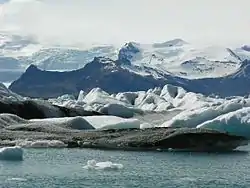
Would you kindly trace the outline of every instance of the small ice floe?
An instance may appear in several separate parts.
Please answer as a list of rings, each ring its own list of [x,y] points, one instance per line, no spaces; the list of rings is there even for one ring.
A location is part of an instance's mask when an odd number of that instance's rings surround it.
[[[21,147],[17,146],[13,147],[8,147],[0,148],[0,160],[16,161],[22,161],[23,159],[23,149]]]
[[[109,161],[103,162],[97,162],[94,160],[89,160],[87,163],[87,165],[83,167],[84,169],[95,170],[119,170],[123,168],[123,165],[121,164],[113,163]]]
[[[12,181],[23,182],[27,181],[27,179],[21,178],[10,178],[6,180],[8,181]]]
[[[188,177],[183,177],[178,180],[181,181],[194,182],[198,180],[196,178]]]

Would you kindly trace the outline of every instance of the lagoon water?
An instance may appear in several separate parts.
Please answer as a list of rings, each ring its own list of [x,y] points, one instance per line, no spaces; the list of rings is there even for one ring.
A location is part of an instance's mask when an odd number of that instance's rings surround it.
[[[191,188],[195,187],[200,188],[206,187],[213,188],[237,188],[250,187],[250,152],[250,146],[239,149],[243,151],[224,153],[200,153],[178,152],[134,152],[112,151],[107,151],[84,149],[24,149],[24,160],[20,162],[0,161],[0,188],[77,188],[81,187],[94,188],[110,188],[114,187],[127,188],[153,188]],[[99,162],[110,161],[124,165],[122,169],[111,170],[103,169],[89,169],[83,168],[87,163],[87,161],[93,159]]]

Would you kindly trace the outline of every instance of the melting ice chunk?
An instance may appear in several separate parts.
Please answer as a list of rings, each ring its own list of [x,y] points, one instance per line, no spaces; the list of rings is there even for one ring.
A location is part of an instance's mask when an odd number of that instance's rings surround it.
[[[87,165],[83,167],[84,169],[97,170],[118,170],[123,168],[123,165],[121,164],[113,163],[109,161],[103,162],[97,162],[94,160],[89,160],[87,163]]]
[[[18,161],[24,160],[23,159],[23,149],[21,147],[17,146],[13,147],[8,147],[0,148],[0,160]]]

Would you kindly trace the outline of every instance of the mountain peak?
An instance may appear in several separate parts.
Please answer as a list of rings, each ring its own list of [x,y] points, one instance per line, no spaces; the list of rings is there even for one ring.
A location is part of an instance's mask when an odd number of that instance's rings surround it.
[[[236,78],[239,77],[237,78],[241,77],[250,78],[250,60],[246,60],[242,61],[240,66],[238,70],[232,75],[232,78]]]
[[[32,64],[26,69],[26,73],[31,72],[40,71],[40,70],[36,65]]]
[[[139,52],[140,54],[141,49],[140,51],[140,45],[137,43],[133,42],[129,42],[127,43],[119,50],[118,59],[119,61],[123,61],[126,60],[131,61]]]
[[[250,52],[250,45],[245,45],[240,48],[246,51],[249,52]]]
[[[156,48],[158,48],[170,47],[175,46],[181,46],[185,44],[189,44],[187,42],[179,38],[175,38],[177,39],[170,40],[162,43],[156,43],[152,45]]]

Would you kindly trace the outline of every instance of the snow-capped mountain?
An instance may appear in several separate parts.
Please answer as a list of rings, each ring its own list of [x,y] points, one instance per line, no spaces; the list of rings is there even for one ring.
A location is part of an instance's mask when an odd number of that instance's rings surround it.
[[[206,95],[217,95],[224,97],[239,95],[242,96],[249,95],[250,91],[249,87],[250,79],[250,60],[246,60],[240,63],[239,69],[233,73],[226,76],[213,78],[191,79],[175,76],[177,75],[164,73],[148,67],[145,67],[140,71],[141,66],[132,66],[137,71],[131,71],[131,69],[127,68],[127,61],[123,65],[123,61],[119,60],[113,61],[112,59],[101,57],[96,57],[93,61],[87,64],[82,68],[77,70],[65,72],[58,72],[44,71],[39,69],[32,64],[21,77],[10,85],[11,90],[19,94],[24,96],[50,98],[59,96],[65,94],[71,94],[75,95],[81,91],[79,90],[88,91],[96,87],[98,87],[110,93],[115,93],[119,92],[145,90],[156,87],[161,87],[166,84],[170,84],[182,87],[188,91],[199,93]],[[140,74],[143,70],[146,74]]]
[[[128,43],[123,46],[120,51],[124,58],[127,54],[127,59],[131,61],[134,65],[142,65],[157,69],[159,70],[171,72],[176,75],[188,78],[196,78],[213,77],[217,77],[232,73],[239,67],[239,63],[244,60],[250,58],[250,53],[242,48],[236,48],[232,49],[224,47],[216,46],[194,46],[180,39],[176,39],[165,43],[147,44],[149,45],[134,43]]]
[[[127,69],[120,66],[120,62],[111,60],[111,59],[102,57],[96,58],[95,57],[93,61],[85,65],[84,68],[72,71],[61,72],[51,71],[44,71],[39,69],[35,66],[31,65],[19,79],[15,81],[11,84],[10,89],[25,96],[35,97],[39,98],[41,97],[46,98],[55,97],[59,96],[63,94],[70,94],[77,95],[80,90],[88,91],[95,87],[99,87],[109,92],[129,91],[146,90],[149,88],[153,88],[157,86],[163,86],[166,79],[161,78],[157,79],[150,75],[142,75],[131,72]]]
[[[218,46],[197,46],[189,43],[181,39],[176,39],[168,41],[162,43],[144,44],[133,42],[129,42],[119,47],[112,45],[105,45],[93,46],[82,48],[76,48],[61,46],[51,46],[39,44],[32,37],[24,37],[5,34],[0,34],[0,69],[7,69],[12,68],[7,73],[17,70],[20,72],[24,72],[27,67],[32,64],[43,70],[49,70],[68,71],[78,69],[84,67],[87,63],[92,61],[96,57],[106,57],[123,63],[122,66],[132,72],[143,75],[147,75],[151,74],[155,77],[162,77],[161,74],[170,74],[185,78],[192,79],[216,77],[227,76],[225,75],[233,74],[240,66],[242,61],[246,59],[250,59],[250,52],[248,44],[236,47]],[[10,81],[17,79],[20,73],[13,77],[10,77]]]

